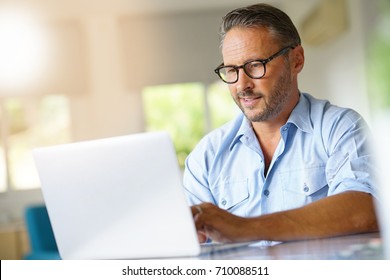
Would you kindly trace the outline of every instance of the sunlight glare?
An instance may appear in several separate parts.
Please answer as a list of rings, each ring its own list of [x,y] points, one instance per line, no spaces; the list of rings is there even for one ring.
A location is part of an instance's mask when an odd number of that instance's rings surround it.
[[[31,84],[37,83],[42,76],[47,62],[45,58],[47,54],[47,37],[45,34],[43,26],[39,24],[38,19],[30,10],[18,8],[0,7],[0,90],[11,90],[17,88],[31,86]]]

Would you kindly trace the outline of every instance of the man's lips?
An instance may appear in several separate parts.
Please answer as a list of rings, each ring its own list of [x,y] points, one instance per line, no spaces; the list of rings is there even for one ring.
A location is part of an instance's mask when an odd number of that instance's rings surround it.
[[[262,97],[263,96],[242,96],[241,98],[240,96],[241,103],[247,107],[251,107],[255,105]]]

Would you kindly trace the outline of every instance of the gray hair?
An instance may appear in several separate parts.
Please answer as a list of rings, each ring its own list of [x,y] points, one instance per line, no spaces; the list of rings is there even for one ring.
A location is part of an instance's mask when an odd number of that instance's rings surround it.
[[[301,40],[299,34],[296,28],[288,15],[279,9],[267,4],[262,3],[236,9],[226,14],[223,18],[220,30],[221,42],[221,47],[226,34],[229,30],[235,27],[249,28],[264,27],[274,34],[276,40],[282,45],[287,45],[292,44],[301,45]]]

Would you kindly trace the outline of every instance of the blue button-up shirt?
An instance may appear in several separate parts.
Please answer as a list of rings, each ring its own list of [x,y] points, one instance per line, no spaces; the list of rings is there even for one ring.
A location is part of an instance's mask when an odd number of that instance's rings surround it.
[[[250,123],[242,113],[230,122],[206,135],[187,158],[184,175],[184,187],[190,205],[204,202],[211,202],[232,213],[242,216],[255,216],[300,207],[327,196],[350,190],[360,191],[376,195],[374,190],[372,156],[369,149],[367,125],[360,115],[351,109],[337,107],[324,100],[318,100],[307,94],[301,93],[299,102],[292,112],[286,124],[280,128],[281,138],[273,157],[266,175],[264,173],[265,167],[263,153]]]

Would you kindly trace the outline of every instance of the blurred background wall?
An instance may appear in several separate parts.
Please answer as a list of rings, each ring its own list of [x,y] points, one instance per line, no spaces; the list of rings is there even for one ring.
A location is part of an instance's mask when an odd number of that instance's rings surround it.
[[[222,16],[234,7],[256,3],[255,1],[209,0],[186,1],[178,0],[28,0],[0,1],[0,124],[1,128],[0,149],[0,223],[5,229],[14,224],[22,225],[23,209],[29,204],[44,203],[30,152],[34,147],[129,134],[171,126],[177,146],[183,145],[185,137],[192,139],[185,147],[186,153],[203,134],[231,118],[226,108],[234,107],[225,85],[221,85],[212,70],[221,63],[218,31]],[[372,115],[371,98],[379,94],[370,92],[372,83],[379,84],[369,77],[369,69],[376,69],[371,58],[376,56],[376,61],[389,61],[388,53],[379,59],[372,46],[373,41],[378,42],[383,26],[390,27],[383,15],[389,0],[270,0],[264,1],[282,9],[290,16],[301,34],[306,57],[305,67],[299,78],[300,90],[340,105],[350,107],[361,113],[369,123]],[[205,119],[197,135],[176,135],[175,126],[190,124],[197,114],[174,116],[172,120],[154,116],[161,108],[167,112],[179,110],[190,96],[197,96],[198,92],[200,97],[198,113]],[[152,126],[157,118],[163,126]],[[173,105],[172,100],[184,100],[179,104]],[[209,119],[217,115],[218,123]],[[376,87],[377,92],[387,88]],[[168,105],[162,100],[170,100]]]

